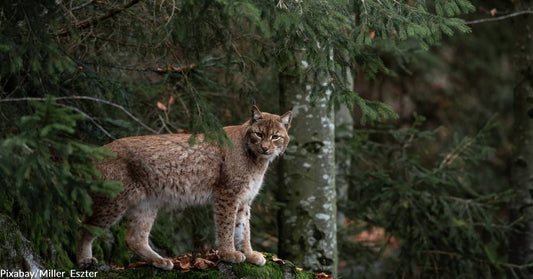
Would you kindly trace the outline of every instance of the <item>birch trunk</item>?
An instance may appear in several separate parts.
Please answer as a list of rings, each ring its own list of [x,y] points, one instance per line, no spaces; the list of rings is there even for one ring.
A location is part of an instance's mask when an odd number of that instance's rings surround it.
[[[293,107],[294,115],[290,131],[291,142],[281,161],[279,199],[284,205],[280,211],[279,218],[280,229],[279,252],[280,256],[291,260],[309,270],[320,271],[325,271],[337,276],[336,199],[335,184],[335,150],[334,139],[335,133],[333,112],[327,113],[326,100],[320,100],[312,107],[309,96],[312,89],[308,85],[308,92],[303,91],[299,78],[284,74],[280,76],[281,97],[284,108]]]

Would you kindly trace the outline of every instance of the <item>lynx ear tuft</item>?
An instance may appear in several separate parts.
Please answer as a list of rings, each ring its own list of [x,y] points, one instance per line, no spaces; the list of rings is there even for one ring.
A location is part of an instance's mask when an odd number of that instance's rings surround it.
[[[285,127],[287,131],[290,127],[290,124],[292,120],[292,110],[289,111],[280,116],[281,120],[281,122]]]
[[[252,105],[251,110],[251,122],[254,123],[258,121],[262,118],[262,116],[261,112],[256,105]]]

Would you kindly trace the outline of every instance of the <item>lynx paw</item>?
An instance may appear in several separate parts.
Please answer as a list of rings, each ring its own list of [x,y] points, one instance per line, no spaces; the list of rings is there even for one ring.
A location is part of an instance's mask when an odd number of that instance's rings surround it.
[[[98,264],[98,260],[96,258],[92,257],[90,258],[80,259],[78,262],[78,268],[81,270],[85,270],[92,269],[96,268]]]
[[[233,263],[241,263],[241,262],[245,261],[246,257],[242,252],[236,251],[230,251],[228,252],[220,252],[220,257],[222,261]]]
[[[158,268],[160,268],[164,270],[172,270],[174,266],[171,260],[166,258],[162,258],[160,259],[154,260],[152,263],[152,265]]]
[[[254,264],[259,266],[263,266],[266,262],[266,260],[262,253],[256,251],[252,251],[251,253],[246,254],[246,261],[247,261]]]

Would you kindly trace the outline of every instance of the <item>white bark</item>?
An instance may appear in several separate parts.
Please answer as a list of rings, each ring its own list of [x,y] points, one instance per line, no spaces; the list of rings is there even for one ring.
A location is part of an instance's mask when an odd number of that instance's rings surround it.
[[[283,74],[280,78],[283,100],[287,107],[293,107],[294,115],[290,131],[291,142],[282,159],[281,166],[280,200],[285,204],[280,213],[280,237],[279,250],[281,256],[300,264],[305,268],[317,271],[328,271],[336,277],[337,269],[337,245],[335,171],[335,129],[333,112],[328,112],[325,98],[320,100],[312,107],[309,96],[312,89],[309,85],[305,93],[297,78]]]

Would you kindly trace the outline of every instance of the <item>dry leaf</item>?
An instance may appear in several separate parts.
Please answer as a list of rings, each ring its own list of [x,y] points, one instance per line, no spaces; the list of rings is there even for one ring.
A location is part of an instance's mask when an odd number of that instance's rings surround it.
[[[165,105],[158,101],[157,104],[158,109],[163,110],[161,111],[166,111],[167,109],[167,107]]]
[[[207,268],[216,266],[217,265],[213,262],[209,260],[202,258],[196,258],[194,264],[194,268],[200,269],[202,270]]]
[[[296,267],[296,270],[299,271],[303,271],[303,268],[300,267]]]
[[[210,249],[206,254],[206,259],[215,263],[218,264],[219,260],[220,262],[220,257],[217,250]]]
[[[187,257],[182,258],[179,262],[179,267],[182,269],[190,269],[191,267],[191,259]]]
[[[494,8],[490,10],[490,14],[491,16],[495,16],[497,12],[497,10],[498,9]]]
[[[376,34],[375,35],[375,31],[371,31],[370,35],[370,39],[373,40],[374,39]]]
[[[170,105],[174,103],[175,99],[175,98],[172,94],[169,98],[168,104]]]
[[[130,263],[126,268],[130,269],[131,268],[136,268],[141,267],[152,266],[146,262],[136,262],[134,263]]]
[[[112,264],[110,265],[111,269],[116,270],[123,270],[126,269],[122,266],[119,266]]]
[[[281,259],[276,256],[272,256],[272,261],[276,262],[277,263],[285,264],[284,260]]]
[[[327,274],[323,272],[319,273],[317,273],[314,275],[315,279],[330,279],[334,278],[332,276]]]

